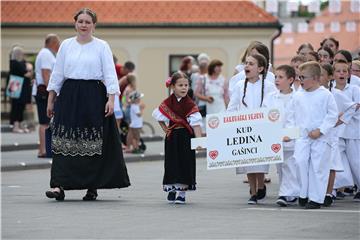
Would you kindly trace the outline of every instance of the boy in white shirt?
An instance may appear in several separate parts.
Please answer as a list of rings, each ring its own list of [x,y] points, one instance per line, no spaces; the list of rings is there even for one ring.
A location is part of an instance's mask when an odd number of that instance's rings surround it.
[[[299,195],[299,183],[297,175],[297,169],[293,155],[294,151],[294,141],[290,141],[290,139],[284,139],[284,162],[277,164],[277,170],[279,177],[279,182],[280,186],[279,191],[279,197],[276,202],[280,206],[284,207],[290,205],[294,205],[297,203],[297,199]],[[273,92],[269,94],[265,100],[266,107],[275,107],[283,109],[284,113],[282,119],[283,127],[287,127],[286,119],[288,115],[289,111],[289,107],[296,91],[292,89],[292,85],[296,76],[295,69],[288,65],[282,65],[277,67],[275,73],[275,84],[278,91]]]
[[[127,142],[132,146],[128,146],[132,153],[140,153],[144,152],[140,149],[139,150],[140,136],[140,132],[143,126],[143,120],[142,116],[144,108],[145,108],[144,104],[141,103],[141,99],[144,95],[136,91],[135,91],[131,93],[130,93],[129,97],[130,101],[130,122]]]
[[[326,193],[330,169],[331,164],[329,160],[330,154],[330,145],[329,132],[336,124],[338,117],[338,110],[333,95],[326,89],[320,86],[321,67],[319,63],[312,61],[299,65],[300,73],[299,77],[303,91],[298,91],[294,96],[289,114],[289,124],[300,128],[300,137],[296,139],[294,155],[298,171],[300,183],[299,205],[303,206],[307,209],[318,209],[324,201]]]

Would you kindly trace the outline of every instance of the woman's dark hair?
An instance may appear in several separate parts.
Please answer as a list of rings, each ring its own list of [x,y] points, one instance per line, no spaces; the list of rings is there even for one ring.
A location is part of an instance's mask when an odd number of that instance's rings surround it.
[[[255,44],[253,48],[254,49],[256,49],[260,55],[261,55],[266,58],[265,59],[268,65],[270,62],[269,63],[270,59],[270,55],[268,47],[264,44],[260,42],[256,44]],[[267,69],[268,69],[267,65],[266,68]]]
[[[327,63],[322,63],[324,64],[321,64],[322,69],[324,69],[327,73],[329,75],[333,75],[334,70],[331,64]],[[330,80],[329,90],[331,93],[331,91],[333,87],[333,80],[334,79]]]
[[[219,60],[215,59],[213,60],[209,63],[208,70],[208,75],[212,76],[210,75],[214,74],[216,66],[223,66],[223,63]]]
[[[300,51],[304,48],[308,48],[312,50],[313,52],[314,50],[313,46],[309,43],[303,43],[305,44],[301,44],[298,49],[297,52],[298,55]]]
[[[180,71],[184,72],[188,72],[190,69],[189,70],[188,66],[190,62],[191,64],[192,60],[188,55],[186,58],[185,56],[182,60],[180,68]]]
[[[84,14],[89,15],[92,19],[92,21],[94,24],[97,23],[97,16],[95,12],[88,8],[83,8],[81,9],[75,14],[74,19],[76,22],[77,20],[79,16],[79,15]]]
[[[346,59],[347,62],[350,63],[352,62],[352,56],[350,52],[346,50],[341,50],[337,51],[335,55],[339,53],[343,55]]]
[[[251,54],[250,56],[256,59],[258,64],[258,67],[263,67],[263,70],[259,73],[262,74],[262,83],[261,98],[261,102],[260,107],[262,106],[264,95],[264,84],[266,76],[268,69],[268,63],[266,59],[263,55],[259,54]],[[247,105],[245,101],[246,91],[248,80],[246,77],[244,85],[244,90],[242,100],[243,105],[247,107]]]
[[[321,46],[318,50],[317,52],[320,52],[318,51],[323,50],[329,53],[330,58],[333,59],[334,57],[334,53],[333,52],[329,47],[325,46]]]
[[[339,40],[338,42],[335,38],[331,37],[327,37],[329,38],[325,38],[320,44],[321,47],[324,45],[327,40],[329,40],[335,43],[336,49],[340,48],[339,47]]]
[[[328,75],[333,75],[334,70],[332,65],[328,63],[324,63],[320,65],[322,66],[321,67],[326,71]]]
[[[175,85],[178,79],[179,79],[183,78],[188,80],[190,84],[190,81],[187,75],[184,73],[180,71],[173,73],[171,77],[171,80],[170,85]]]
[[[250,53],[250,52],[254,47],[257,44],[262,44],[261,42],[257,41],[252,41],[248,46],[244,53],[242,54],[241,59],[241,63],[245,63],[246,59],[246,58]]]
[[[314,51],[312,51],[308,53],[310,55],[314,57],[315,59],[315,61],[319,62],[320,59],[318,53]]]

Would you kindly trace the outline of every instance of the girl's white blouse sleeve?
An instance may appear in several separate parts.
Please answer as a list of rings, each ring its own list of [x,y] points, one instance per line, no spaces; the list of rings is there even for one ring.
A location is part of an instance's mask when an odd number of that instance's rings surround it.
[[[152,117],[157,121],[162,122],[166,122],[164,123],[169,124],[169,119],[159,111],[159,108],[156,108],[152,113]]]
[[[191,127],[192,126],[202,126],[202,117],[200,113],[198,112],[196,112],[192,114],[187,118],[187,120]],[[158,108],[157,108],[153,110],[152,116],[155,120],[164,122],[168,125],[170,120],[164,115],[160,112]]]

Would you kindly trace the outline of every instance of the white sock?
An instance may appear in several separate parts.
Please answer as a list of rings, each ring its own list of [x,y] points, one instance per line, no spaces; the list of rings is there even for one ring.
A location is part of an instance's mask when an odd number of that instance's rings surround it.
[[[179,196],[183,198],[185,198],[185,196],[186,192],[184,191],[180,191],[178,192],[178,196]]]

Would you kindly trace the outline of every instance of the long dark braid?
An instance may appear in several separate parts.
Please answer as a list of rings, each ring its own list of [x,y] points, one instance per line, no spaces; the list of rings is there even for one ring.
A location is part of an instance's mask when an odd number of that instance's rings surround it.
[[[331,92],[333,85],[333,80],[334,82],[333,78],[331,81],[330,79],[329,90]]]
[[[267,75],[268,68],[268,64],[266,63],[263,71],[262,78],[262,87],[261,98],[261,102],[260,107],[262,107],[262,106],[264,95],[265,80]]]
[[[245,79],[244,88],[242,100],[243,105],[247,107],[247,105],[244,99],[245,99],[246,91],[248,80],[248,78]]]
[[[268,66],[266,58],[263,55],[259,54],[251,54],[250,56],[256,59],[258,67],[263,67],[263,71],[259,74],[262,74],[262,89],[261,98],[261,102],[260,106],[262,106],[264,95],[265,80],[267,72]],[[244,100],[246,95],[246,91],[248,80],[246,77],[245,82],[243,95],[242,102],[247,108],[247,105]]]

